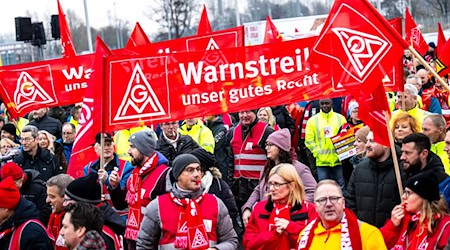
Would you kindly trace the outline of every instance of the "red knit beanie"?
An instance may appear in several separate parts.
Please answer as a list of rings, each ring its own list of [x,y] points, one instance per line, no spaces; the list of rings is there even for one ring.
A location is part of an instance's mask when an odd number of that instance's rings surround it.
[[[21,197],[19,191],[16,186],[13,179],[11,177],[7,177],[7,178],[1,181],[0,184],[0,197],[2,197],[0,200],[0,208],[15,209],[17,206]]]
[[[22,168],[15,163],[13,162],[8,162],[1,167],[1,178],[2,180],[8,178],[6,177],[11,176],[13,180],[17,180],[23,177],[23,173],[24,175]]]

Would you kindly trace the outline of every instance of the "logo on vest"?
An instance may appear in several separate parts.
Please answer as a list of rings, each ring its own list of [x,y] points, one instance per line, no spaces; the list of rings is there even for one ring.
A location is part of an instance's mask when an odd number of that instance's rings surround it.
[[[336,60],[344,71],[360,83],[364,82],[370,74],[378,65],[393,45],[373,23],[356,10],[346,4],[342,4],[331,21],[331,25],[327,27],[319,38],[317,43],[313,50],[322,55],[330,58]],[[341,22],[334,20],[343,16],[351,16],[353,21],[360,24],[361,30],[351,29],[339,26]],[[341,44],[332,50],[329,44]],[[329,34],[334,34],[333,36]]]
[[[114,117],[114,121],[126,120],[147,117],[161,116],[167,114],[149,82],[145,76],[139,64],[136,64],[134,68],[129,82],[124,96],[115,116]]]
[[[192,242],[191,247],[194,248],[202,246],[206,244],[208,244],[202,232],[197,228],[196,229],[194,237],[194,240]]]
[[[14,101],[16,104],[19,111],[31,105],[39,103],[42,104],[47,104],[55,102],[56,98],[52,98],[48,92],[27,72],[21,72],[19,77],[17,81],[17,85],[14,94]]]

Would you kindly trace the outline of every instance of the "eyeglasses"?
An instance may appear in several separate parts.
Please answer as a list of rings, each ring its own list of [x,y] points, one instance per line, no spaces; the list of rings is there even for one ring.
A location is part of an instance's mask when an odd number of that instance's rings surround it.
[[[193,174],[195,171],[199,171],[197,172],[201,173],[201,167],[194,168],[192,167],[187,167],[183,170],[189,173],[189,174]]]
[[[36,138],[30,137],[26,137],[28,138],[21,138],[18,140],[22,143],[23,142],[28,142],[26,143],[30,142]]]
[[[265,147],[271,147],[275,145],[276,144],[274,144],[267,142],[265,145]]]
[[[404,195],[407,200],[413,192],[408,190],[404,190],[403,192],[403,196]]]
[[[4,149],[5,148],[12,148],[12,146],[10,145],[2,145],[0,148]]]
[[[336,204],[338,200],[339,202],[339,200],[344,197],[338,196],[331,196],[329,197],[323,197],[316,200],[314,201],[317,203],[322,206],[326,204],[328,200],[329,200],[331,204]]]
[[[279,183],[274,182],[276,183],[270,183],[269,181],[268,185],[269,189],[272,187],[276,190],[277,190],[283,185],[289,184],[291,182]]]

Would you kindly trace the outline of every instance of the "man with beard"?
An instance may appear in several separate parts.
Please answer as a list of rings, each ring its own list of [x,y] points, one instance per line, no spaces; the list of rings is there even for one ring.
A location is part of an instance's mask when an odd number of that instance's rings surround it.
[[[33,120],[28,124],[31,125],[35,126],[40,130],[45,130],[54,135],[57,139],[61,139],[62,124],[60,120],[54,118],[49,116],[48,113],[49,108],[41,108],[32,112],[32,114]]]
[[[46,202],[51,205],[52,211],[49,222],[47,227],[48,231],[52,234],[55,239],[55,250],[64,250],[68,249],[65,245],[64,240],[59,234],[62,226],[62,222],[65,212],[63,204],[64,200],[64,196],[65,190],[70,183],[75,179],[69,175],[65,174],[60,174],[50,178],[46,183],[47,187],[47,197]]]
[[[432,172],[436,177],[439,183],[440,183],[449,176],[444,172],[444,168],[440,158],[430,150],[431,146],[430,140],[427,136],[422,133],[413,133],[403,139],[401,151],[402,153],[401,157],[402,165],[403,170],[406,172],[408,178],[422,172]]]
[[[375,142],[373,131],[370,131],[367,136],[366,151],[366,159],[356,165],[348,184],[345,194],[345,199],[346,207],[354,211],[358,219],[373,225],[379,228],[383,226],[388,218],[391,216],[391,212],[395,205],[400,204],[401,200],[399,195],[398,188],[393,161],[390,148]]]
[[[118,188],[120,183],[121,177],[117,170],[113,170],[108,179],[111,187],[110,193],[112,201],[116,209],[120,209],[129,208],[128,217],[125,234],[125,238],[128,244],[128,249],[136,249],[136,245],[138,234],[147,205],[158,196],[166,193],[166,179],[169,168],[167,166],[168,161],[164,156],[156,150],[156,142],[151,131],[142,130],[130,136],[129,141],[130,148],[128,152],[131,157],[131,163],[135,168],[128,179],[125,189]]]

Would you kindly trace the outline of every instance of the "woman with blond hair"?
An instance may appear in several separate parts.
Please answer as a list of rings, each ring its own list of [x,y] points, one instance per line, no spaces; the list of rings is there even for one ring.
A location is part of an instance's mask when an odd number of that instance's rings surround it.
[[[255,206],[246,227],[243,239],[243,244],[245,249],[256,249],[261,250],[268,249],[272,250],[279,249],[290,249],[295,248],[299,234],[302,230],[309,222],[317,217],[317,215],[314,204],[305,200],[305,193],[303,184],[293,164],[283,163],[276,166],[270,170],[268,181],[269,191],[268,195],[269,199],[259,202]]]
[[[402,249],[406,250],[413,249],[421,249],[425,250],[438,249],[444,249],[450,237],[450,216],[448,213],[448,208],[444,200],[439,193],[438,182],[436,176],[430,172],[425,172],[417,175],[410,178],[405,185],[405,190],[402,196],[403,201],[401,205],[397,205],[392,211],[391,218],[381,229],[386,245],[390,249]]]
[[[399,111],[400,113],[394,116],[392,121],[391,122],[391,130],[393,134],[396,144],[401,145],[402,140],[407,136],[413,133],[421,132],[422,131],[417,120],[417,119],[412,116],[407,112],[403,111]]]
[[[0,140],[0,151],[1,161],[1,165],[5,164],[5,163],[13,161],[16,155],[20,154],[20,145],[15,143],[10,139],[8,138],[4,138]]]
[[[271,108],[269,107],[263,107],[259,109],[257,113],[258,120],[259,120],[268,124],[276,131],[280,129],[280,127],[276,124],[276,120],[275,116],[274,116]]]
[[[45,130],[40,130],[38,133],[38,143],[40,148],[48,149],[51,153],[55,155],[63,168],[64,172],[66,172],[67,168],[67,162],[63,152],[63,148],[61,144],[57,142],[56,141],[56,137],[47,131]]]

